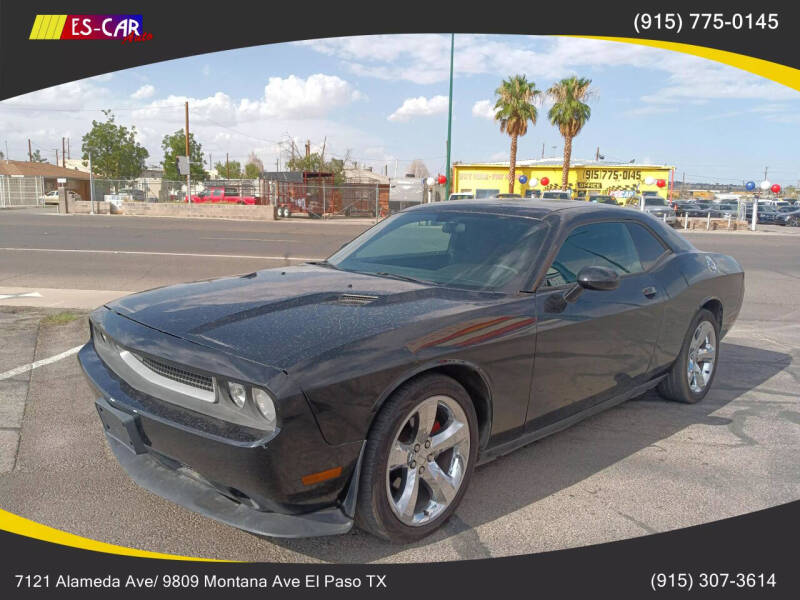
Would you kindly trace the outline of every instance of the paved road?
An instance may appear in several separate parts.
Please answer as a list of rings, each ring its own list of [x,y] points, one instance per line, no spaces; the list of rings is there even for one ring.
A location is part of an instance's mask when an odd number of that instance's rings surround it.
[[[122,473],[104,443],[88,390],[72,357],[0,381],[0,507],[50,525],[105,541],[152,550],[233,559],[283,561],[421,561],[487,557],[565,548],[643,535],[737,515],[800,498],[800,365],[800,301],[796,293],[800,276],[800,238],[788,235],[689,234],[697,247],[734,254],[747,270],[745,303],[739,321],[721,346],[719,372],[713,390],[700,405],[686,406],[663,402],[652,392],[478,469],[458,513],[443,529],[421,543],[406,547],[391,546],[357,531],[341,537],[286,541],[262,539],[207,520],[139,489]],[[279,249],[290,250],[289,257],[325,255],[358,232],[364,224],[191,222],[169,219],[66,218],[0,213],[0,246],[171,252],[215,254],[234,246],[241,255],[274,256]],[[102,255],[112,266],[86,271],[84,253],[48,253],[47,259],[0,249],[0,286],[76,287],[99,290],[129,290],[269,266],[275,259],[222,259],[161,255]],[[0,308],[0,373],[68,350],[87,338],[85,321],[42,320],[52,309]],[[315,250],[297,252],[296,245]]]

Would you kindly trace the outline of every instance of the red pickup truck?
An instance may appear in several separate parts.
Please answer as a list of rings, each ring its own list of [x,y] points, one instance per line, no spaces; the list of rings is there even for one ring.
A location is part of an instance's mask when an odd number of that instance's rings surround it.
[[[257,197],[249,195],[240,195],[238,189],[234,187],[211,186],[198,194],[192,194],[191,203],[228,203],[254,205],[258,203]],[[187,201],[186,196],[184,201]]]

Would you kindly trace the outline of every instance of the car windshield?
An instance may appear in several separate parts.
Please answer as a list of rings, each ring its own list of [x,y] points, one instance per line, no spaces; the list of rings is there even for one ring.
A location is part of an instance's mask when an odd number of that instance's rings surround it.
[[[659,197],[645,196],[645,206],[666,206],[666,202],[663,198]]]
[[[547,225],[535,218],[463,211],[436,211],[412,210],[389,218],[364,233],[330,257],[326,263],[342,270],[388,277],[406,278],[442,286],[489,291],[500,290],[517,279],[522,280],[528,276],[542,247]]]

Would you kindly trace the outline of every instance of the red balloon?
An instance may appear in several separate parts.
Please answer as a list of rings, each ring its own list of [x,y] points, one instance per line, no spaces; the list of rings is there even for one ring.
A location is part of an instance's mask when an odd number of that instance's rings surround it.
[[[438,183],[441,184],[445,184],[447,180],[447,177],[444,175],[439,175],[438,178]]]
[[[779,193],[781,189],[781,186],[778,184],[773,184],[770,189],[774,193]]]
[[[663,179],[658,179],[656,183],[656,185],[660,188],[661,188],[665,187],[666,183],[667,182]]]
[[[547,177],[543,177],[540,179],[540,183],[545,186],[549,184],[549,178]]]

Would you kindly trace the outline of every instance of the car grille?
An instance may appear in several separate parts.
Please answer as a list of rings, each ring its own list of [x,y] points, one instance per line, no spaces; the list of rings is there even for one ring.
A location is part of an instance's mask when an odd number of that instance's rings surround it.
[[[148,357],[137,355],[138,360],[148,368],[154,372],[164,377],[177,382],[190,386],[212,392],[214,391],[213,377],[207,376],[171,365]]]

